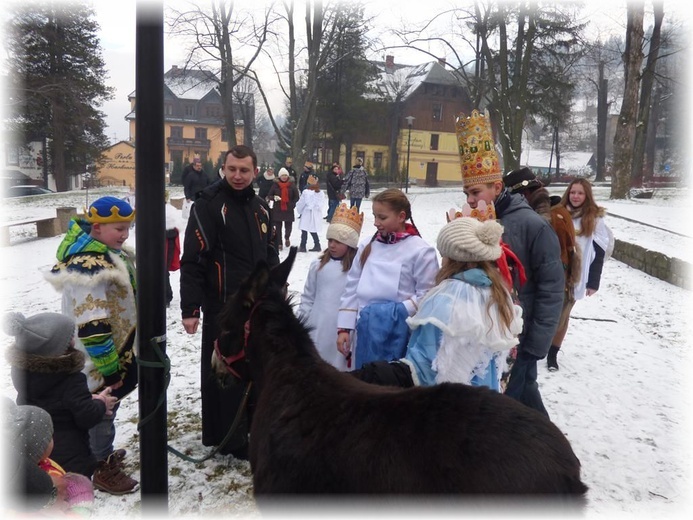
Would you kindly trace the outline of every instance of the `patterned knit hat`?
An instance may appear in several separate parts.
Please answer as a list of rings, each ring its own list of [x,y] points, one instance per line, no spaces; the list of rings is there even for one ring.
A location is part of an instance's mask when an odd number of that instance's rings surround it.
[[[98,199],[93,202],[85,213],[85,219],[91,223],[106,223],[131,222],[135,217],[135,211],[127,201],[111,196],[106,196]]]
[[[354,206],[350,209],[347,209],[347,204],[341,203],[335,211],[330,224],[328,227],[326,234],[327,239],[333,239],[345,244],[357,250],[361,230],[364,218],[364,214],[358,212],[358,208]]]
[[[487,220],[483,222],[471,217],[461,217],[453,220],[444,226],[437,237],[437,248],[441,256],[462,262],[495,261],[501,256],[502,252],[500,242],[503,228],[496,220]]]
[[[69,346],[75,333],[75,320],[69,316],[57,313],[40,313],[26,319],[22,313],[11,312],[6,314],[3,321],[3,327],[6,334],[15,337],[15,348],[27,354],[48,357],[62,356]]]
[[[491,183],[502,180],[502,174],[499,164],[498,156],[495,150],[492,130],[487,111],[481,115],[478,110],[473,110],[470,116],[466,116],[462,113],[458,114],[456,121],[456,130],[460,159],[463,184],[464,188],[475,185]]]
[[[3,405],[4,423],[6,427],[7,439],[10,448],[36,464],[41,460],[47,449],[53,436],[53,426],[52,419],[49,413],[41,408],[29,405],[16,405],[11,399],[3,398]]]

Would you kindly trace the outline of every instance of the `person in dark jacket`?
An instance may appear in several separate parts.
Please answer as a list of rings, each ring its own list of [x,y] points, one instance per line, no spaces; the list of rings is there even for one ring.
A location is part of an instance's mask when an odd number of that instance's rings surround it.
[[[194,201],[200,192],[210,184],[210,181],[206,173],[202,167],[201,159],[197,157],[193,161],[191,170],[188,171],[183,178],[184,195],[187,201]]]
[[[284,245],[288,248],[291,244],[290,239],[295,218],[294,210],[300,196],[299,192],[286,169],[282,167],[279,171],[278,180],[270,188],[267,197],[272,202],[271,217],[276,243],[276,249],[280,251],[283,247],[282,242],[282,226],[283,228]]]
[[[293,161],[291,157],[287,157],[283,166],[284,169],[286,169],[295,185],[298,185],[298,176],[296,171],[293,167]]]
[[[47,411],[52,418],[54,447],[51,457],[68,472],[78,473],[91,478],[98,464],[90,446],[89,429],[98,424],[106,414],[110,414],[116,401],[115,397],[110,396],[110,387],[99,394],[93,394],[89,391],[86,376],[81,372],[85,362],[83,353],[74,348],[75,322],[70,316],[54,313],[40,313],[28,318],[20,313],[14,312],[5,315],[3,324],[6,333],[15,337],[15,343],[6,350],[6,358],[11,367],[11,378],[17,393],[17,404],[37,406]]]
[[[341,189],[344,181],[341,176],[343,172],[342,168],[338,163],[334,163],[331,169],[327,174],[326,180],[328,200],[328,210],[326,219],[327,223],[331,222],[334,213],[344,196],[341,192]]]
[[[276,176],[272,167],[268,167],[266,171],[262,174],[257,177],[256,182],[258,189],[258,196],[264,200],[267,200],[269,190],[276,180]]]
[[[537,361],[547,356],[554,335],[556,331],[563,302],[564,278],[558,239],[550,224],[535,212],[520,195],[510,193],[504,185],[498,159],[494,146],[491,127],[488,117],[474,110],[469,117],[459,117],[456,127],[462,162],[463,183],[468,205],[475,209],[481,199],[487,203],[494,203],[497,216],[504,228],[503,239],[520,260],[526,275],[526,282],[521,285],[517,279],[514,286],[523,310],[523,330],[519,337],[516,359],[512,366],[505,394],[510,396],[548,416],[542,400],[537,379]]]
[[[306,161],[298,182],[298,187],[299,193],[302,193],[305,188],[306,190],[308,178],[312,175],[314,175],[314,164],[310,161]]]
[[[256,155],[248,146],[238,145],[227,152],[224,161],[225,179],[210,186],[202,192],[192,208],[185,234],[181,266],[180,287],[182,322],[187,334],[197,333],[202,311],[203,315],[201,361],[202,441],[205,446],[219,446],[228,432],[242,400],[243,386],[219,388],[211,367],[211,358],[219,331],[217,316],[227,298],[236,292],[242,280],[250,274],[259,261],[266,261],[271,267],[279,263],[278,254],[272,243],[270,211],[266,202],[255,194],[252,184],[258,172]],[[249,418],[247,414],[235,434],[219,452],[223,454],[231,453],[238,458],[247,458]]]

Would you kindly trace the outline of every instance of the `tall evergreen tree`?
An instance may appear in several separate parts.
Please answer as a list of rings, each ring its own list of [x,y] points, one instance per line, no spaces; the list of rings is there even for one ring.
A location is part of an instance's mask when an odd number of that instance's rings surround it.
[[[98,27],[92,7],[82,2],[44,1],[31,1],[23,3],[12,3],[7,28],[7,42],[10,89],[17,98],[9,116],[11,129],[27,142],[46,139],[50,142],[49,153],[58,192],[68,189],[67,176],[84,173],[88,165],[98,161],[102,151],[108,144],[104,131],[105,127],[104,114],[98,107],[113,97],[112,89],[105,85],[106,71],[97,34]]]

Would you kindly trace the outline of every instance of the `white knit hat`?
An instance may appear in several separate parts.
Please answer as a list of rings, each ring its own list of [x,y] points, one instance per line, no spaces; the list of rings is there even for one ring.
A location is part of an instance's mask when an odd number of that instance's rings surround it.
[[[364,213],[359,213],[357,207],[347,208],[346,204],[341,203],[335,211],[330,224],[328,227],[326,234],[327,239],[333,239],[345,244],[352,248],[357,249],[364,217]]]
[[[282,177],[286,176],[286,177],[290,176],[290,175],[287,169],[282,167],[279,171],[277,176],[281,178]]]
[[[504,229],[496,220],[489,220],[482,222],[470,217],[461,217],[453,220],[442,228],[437,239],[437,249],[443,257],[462,262],[495,261],[501,256],[500,240]]]

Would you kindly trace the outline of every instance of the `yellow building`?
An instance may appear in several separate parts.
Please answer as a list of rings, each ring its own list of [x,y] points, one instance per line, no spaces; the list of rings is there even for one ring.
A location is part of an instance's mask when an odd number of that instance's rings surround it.
[[[228,149],[228,141],[223,116],[222,100],[218,90],[218,81],[214,75],[206,71],[198,70],[183,70],[174,65],[164,76],[164,106],[165,166],[162,173],[170,177],[170,173],[175,162],[185,167],[197,155],[204,163],[209,160],[216,165]],[[134,186],[134,148],[136,144],[136,92],[132,92],[128,97],[131,105],[130,113],[125,117],[129,122],[130,141],[122,141],[104,151],[104,159],[97,169],[97,178],[102,185],[123,185]],[[254,98],[248,94],[243,100],[243,109],[250,121],[254,120]],[[239,118],[235,123],[236,141],[243,144],[244,125],[243,120]],[[132,155],[132,164],[126,168],[125,156]],[[234,103],[234,114],[242,114],[241,107]]]

